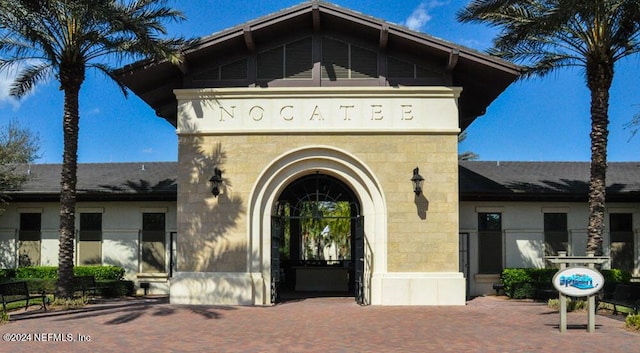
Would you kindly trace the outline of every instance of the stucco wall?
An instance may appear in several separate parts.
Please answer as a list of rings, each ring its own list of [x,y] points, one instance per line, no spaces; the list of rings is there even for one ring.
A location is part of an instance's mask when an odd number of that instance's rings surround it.
[[[176,231],[176,202],[163,202],[159,201],[149,202],[127,201],[129,202],[77,202],[76,207],[77,214],[85,212],[102,212],[102,264],[120,266],[126,269],[126,278],[133,279],[137,277],[139,262],[139,231],[142,227],[142,213],[151,211],[166,212],[165,225],[167,234]],[[16,244],[17,232],[20,226],[20,212],[27,212],[41,213],[41,265],[58,266],[58,244],[59,204],[54,202],[20,202],[9,204],[4,213],[0,217],[0,268],[12,268],[16,266]],[[76,229],[79,229],[79,216],[76,216]]]
[[[471,295],[489,294],[493,292],[491,285],[498,281],[498,274],[490,275],[478,274],[478,253],[477,212],[502,212],[503,244],[503,261],[504,267],[514,268],[523,267],[532,267],[543,268],[548,265],[544,259],[544,212],[556,212],[567,213],[567,224],[569,235],[570,254],[577,255],[585,255],[587,239],[588,207],[587,202],[460,202],[460,233],[469,233],[469,281]],[[631,213],[636,221],[640,215],[640,204],[608,203],[605,218],[607,220],[610,213]],[[604,255],[609,255],[609,225],[606,220],[603,243],[603,249]],[[637,224],[634,223],[635,244],[635,254],[640,253]],[[640,272],[640,264],[636,258],[634,273],[636,277]],[[609,264],[604,264],[604,268],[608,268]]]

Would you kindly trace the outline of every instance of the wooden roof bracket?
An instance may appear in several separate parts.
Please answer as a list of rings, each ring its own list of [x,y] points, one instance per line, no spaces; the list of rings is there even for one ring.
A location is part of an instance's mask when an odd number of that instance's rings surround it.
[[[389,32],[389,26],[385,24],[384,23],[381,27],[380,31],[379,48],[382,51],[386,50],[388,42]]]
[[[452,48],[449,54],[448,62],[446,68],[447,71],[453,71],[453,70],[456,66],[458,62],[460,51],[456,48]]]
[[[312,6],[312,18],[313,28],[314,32],[319,32],[321,27],[320,22],[320,15],[319,4],[315,1]]]
[[[255,43],[253,37],[253,33],[251,27],[247,25],[243,27],[243,33],[244,41],[246,46],[250,52],[254,52],[255,50]]]

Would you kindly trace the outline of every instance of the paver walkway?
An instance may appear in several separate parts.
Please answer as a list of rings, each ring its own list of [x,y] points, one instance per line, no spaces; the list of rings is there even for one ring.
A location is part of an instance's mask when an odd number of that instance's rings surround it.
[[[624,330],[623,316],[596,315],[596,332],[586,333],[587,313],[569,313],[567,333],[560,333],[558,329],[559,314],[543,304],[489,296],[473,299],[464,306],[437,307],[359,306],[350,298],[318,298],[287,302],[273,307],[193,306],[167,304],[166,298],[119,300],[90,305],[78,310],[42,312],[14,313],[11,322],[0,326],[3,337],[0,352],[287,352],[564,352],[640,352],[640,334]],[[6,342],[7,335],[19,334],[24,338],[30,337],[32,342]],[[48,341],[33,342],[36,337]]]

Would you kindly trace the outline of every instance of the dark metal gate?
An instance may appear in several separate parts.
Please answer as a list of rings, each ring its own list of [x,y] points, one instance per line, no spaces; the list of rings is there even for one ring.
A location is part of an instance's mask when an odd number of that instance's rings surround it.
[[[280,277],[281,273],[280,268],[280,251],[279,251],[281,240],[284,234],[284,218],[279,216],[272,216],[271,237],[271,284],[270,288],[271,296],[271,303],[274,304],[277,302],[280,282],[281,278]]]
[[[465,279],[466,287],[466,295],[468,298],[470,293],[469,278],[469,233],[459,233],[459,271],[463,273]]]
[[[275,303],[279,300],[286,300],[286,295],[298,296],[298,288],[306,288],[298,285],[298,268],[303,267],[330,267],[341,266],[345,268],[346,282],[345,293],[350,293],[355,296],[358,303],[368,304],[368,288],[367,271],[370,258],[368,260],[364,232],[364,219],[360,215],[360,207],[352,190],[337,178],[316,172],[293,181],[279,196],[271,221],[271,284],[271,302]],[[332,243],[334,247],[339,243],[342,250],[333,257],[325,258],[322,253],[327,245]],[[346,221],[346,230],[334,222]],[[341,238],[331,238],[332,234],[341,234],[346,236]],[[329,230],[341,229],[333,233]],[[350,248],[344,252],[345,247]]]
[[[368,290],[369,292],[369,284],[367,273],[369,267],[365,243],[364,228],[364,217],[361,216],[354,219],[355,237],[355,268],[354,272],[355,278],[355,298],[357,303],[361,305],[370,305]]]

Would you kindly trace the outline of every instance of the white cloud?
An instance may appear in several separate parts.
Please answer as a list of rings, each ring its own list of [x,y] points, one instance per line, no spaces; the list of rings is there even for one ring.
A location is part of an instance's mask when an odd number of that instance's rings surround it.
[[[7,74],[2,74],[0,77],[0,106],[7,104],[12,106],[13,110],[17,110],[19,108],[20,104],[19,100],[15,98],[10,96],[9,93],[10,87],[13,82],[13,77],[11,77]]]
[[[404,25],[410,29],[416,31],[422,31],[428,22],[430,22],[432,18],[430,11],[438,7],[444,6],[448,5],[450,1],[444,1],[433,0],[429,1],[425,1],[419,4],[417,8],[415,8],[411,15],[404,21]]]
[[[96,115],[100,115],[101,112],[99,107],[94,107],[96,108],[91,109],[87,111],[86,111],[85,115],[89,115],[92,116]]]
[[[152,154],[154,152],[153,149],[154,148],[147,148],[140,151],[144,154]]]
[[[7,68],[2,72],[0,74],[0,105],[8,104],[12,106],[13,110],[17,110],[20,106],[22,101],[29,96],[35,93],[38,87],[38,84],[29,92],[20,99],[10,96],[9,92],[12,84],[13,84],[21,69],[26,65],[34,65],[38,64],[39,60],[26,60],[19,64]],[[50,81],[47,78],[39,83],[41,85],[46,84]]]

